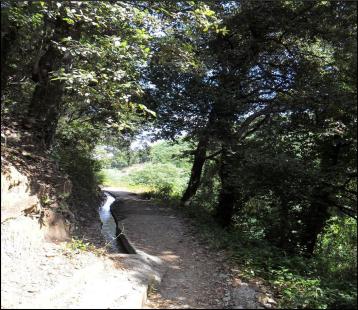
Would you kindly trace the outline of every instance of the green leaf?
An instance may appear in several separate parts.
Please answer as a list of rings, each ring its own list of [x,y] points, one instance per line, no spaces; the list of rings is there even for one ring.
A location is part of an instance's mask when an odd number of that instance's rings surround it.
[[[73,20],[69,18],[66,17],[62,19],[68,23],[68,24],[73,25],[75,24],[74,20]]]
[[[123,40],[120,45],[122,48],[126,48],[128,44],[129,43],[125,40]]]

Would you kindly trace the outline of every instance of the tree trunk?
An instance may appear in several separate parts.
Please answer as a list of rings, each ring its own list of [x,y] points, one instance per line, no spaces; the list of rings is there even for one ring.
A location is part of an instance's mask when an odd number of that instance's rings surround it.
[[[194,156],[194,160],[192,168],[190,177],[187,188],[182,197],[181,202],[183,205],[187,204],[190,200],[196,193],[199,187],[201,179],[202,171],[206,158],[206,152],[209,140],[209,137],[204,133],[200,138]]]
[[[28,115],[33,121],[32,129],[34,136],[44,142],[44,146],[48,148],[52,145],[57,126],[59,115],[59,111],[62,100],[63,91],[64,89],[62,81],[51,81],[49,75],[49,71],[53,71],[59,69],[62,59],[62,55],[53,47],[51,45],[44,55],[40,58],[34,77],[38,81],[29,106]]]
[[[302,241],[308,255],[311,256],[314,251],[318,236],[323,231],[326,222],[329,217],[328,207],[333,204],[330,201],[330,195],[335,194],[323,184],[319,184],[314,190],[310,206],[303,219],[304,227],[304,232],[302,236]],[[341,151],[342,144],[336,136],[333,140],[327,141],[322,145],[321,156],[321,170],[322,176],[329,175],[331,170],[338,164],[339,159],[339,155]]]
[[[1,19],[2,17],[1,24],[1,95],[2,95],[8,80],[8,72],[7,57],[10,51],[12,43],[15,39],[16,35],[15,31],[10,28],[9,26],[8,13],[8,9],[2,8],[1,7],[2,12],[1,13]]]
[[[210,139],[210,132],[212,128],[216,114],[215,113],[215,105],[210,113],[208,121],[206,127],[199,138],[199,140],[194,156],[194,160],[189,181],[186,190],[181,198],[181,202],[183,205],[187,205],[196,193],[200,185],[202,172],[206,159],[206,153]]]
[[[232,166],[230,162],[229,153],[227,148],[224,148],[222,154],[220,171],[219,173],[221,181],[221,187],[218,204],[216,207],[216,212],[215,217],[217,221],[221,226],[226,227],[230,226],[232,221],[232,217],[234,212],[234,207],[237,200],[235,192],[235,186],[233,182],[231,174]]]
[[[17,35],[17,31],[14,29],[10,29],[2,36],[1,41],[1,91],[3,92],[7,84],[9,75],[9,67],[7,61],[8,56],[11,50],[11,48],[16,39]]]
[[[45,147],[48,148],[52,145],[57,126],[59,115],[59,108],[62,100],[63,89],[61,83],[52,83],[55,85],[37,85],[34,92],[30,105],[29,116],[34,119],[34,123],[31,129],[34,135],[38,139],[43,142]]]
[[[288,223],[289,223],[289,212],[288,214],[289,208],[288,201],[286,197],[281,197],[280,200],[279,213],[279,217],[278,246],[283,249],[289,251],[291,251],[290,242],[290,231]]]
[[[328,210],[328,206],[325,195],[322,196],[322,189],[317,189],[317,194],[312,201],[304,220],[304,233],[302,237],[302,242],[305,248],[305,250],[308,256],[312,256],[314,251],[318,236],[323,230],[326,222],[329,216]]]
[[[81,33],[78,28],[78,24],[71,26],[58,15],[55,21],[45,19],[45,24],[51,25],[54,31],[51,38],[43,38],[48,45],[47,49],[41,57],[35,61],[32,78],[37,83],[28,111],[28,115],[34,124],[32,127],[33,135],[43,141],[46,148],[50,148],[52,144],[57,127],[58,120],[60,116],[60,109],[62,101],[62,97],[64,92],[64,84],[61,80],[51,81],[50,73],[58,70],[62,67],[66,67],[70,61],[70,57],[64,57],[64,54],[51,42],[60,42],[65,37],[69,36],[79,40]],[[42,45],[39,52],[41,54]]]

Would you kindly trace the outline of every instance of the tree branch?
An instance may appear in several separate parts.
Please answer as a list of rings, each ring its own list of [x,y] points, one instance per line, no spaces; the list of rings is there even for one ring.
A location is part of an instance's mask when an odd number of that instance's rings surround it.
[[[218,150],[220,151],[214,152],[215,153],[208,155],[206,158],[205,156],[205,160],[212,159],[218,155],[222,153],[222,149]]]
[[[238,131],[239,139],[243,138],[245,133],[245,132],[251,123],[257,118],[263,115],[264,115],[268,116],[269,114],[274,113],[282,112],[286,110],[286,107],[275,108],[270,106],[269,106],[251,115],[243,122]]]

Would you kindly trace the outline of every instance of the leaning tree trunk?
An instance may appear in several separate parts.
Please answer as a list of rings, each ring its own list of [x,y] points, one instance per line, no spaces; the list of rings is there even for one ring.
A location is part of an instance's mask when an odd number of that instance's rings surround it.
[[[196,193],[199,187],[201,179],[202,171],[206,158],[206,152],[209,140],[209,138],[206,134],[202,134],[204,135],[200,137],[194,156],[194,160],[192,168],[190,177],[187,188],[183,195],[181,199],[182,204],[186,205],[190,200]]]
[[[195,195],[200,185],[202,172],[206,159],[206,153],[210,139],[210,132],[212,128],[216,114],[215,107],[210,113],[208,121],[206,127],[199,138],[199,142],[198,142],[196,150],[194,154],[194,159],[190,177],[187,187],[181,199],[181,203],[184,205],[188,204]]]

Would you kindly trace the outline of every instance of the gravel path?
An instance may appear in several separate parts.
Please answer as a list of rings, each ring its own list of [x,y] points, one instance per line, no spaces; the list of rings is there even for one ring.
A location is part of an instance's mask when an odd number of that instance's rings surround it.
[[[223,253],[212,253],[208,248],[198,242],[189,224],[174,210],[168,207],[159,206],[149,200],[142,200],[139,195],[112,188],[105,188],[117,197],[117,202],[113,208],[114,213],[121,221],[126,235],[131,243],[136,249],[160,258],[163,263],[160,269],[162,279],[156,290],[152,290],[147,303],[147,308],[208,308],[212,309],[233,308],[263,308],[256,300],[259,295],[257,287],[242,282],[235,277],[227,262]]]

